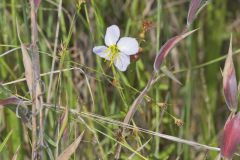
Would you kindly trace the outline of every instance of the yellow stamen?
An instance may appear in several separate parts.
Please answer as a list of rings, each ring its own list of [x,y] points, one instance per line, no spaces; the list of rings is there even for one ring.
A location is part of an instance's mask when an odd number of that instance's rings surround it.
[[[120,56],[119,55],[118,52],[119,54],[119,50],[117,46],[118,45],[112,45],[107,48],[108,57],[110,60],[110,66],[112,66],[116,57]]]

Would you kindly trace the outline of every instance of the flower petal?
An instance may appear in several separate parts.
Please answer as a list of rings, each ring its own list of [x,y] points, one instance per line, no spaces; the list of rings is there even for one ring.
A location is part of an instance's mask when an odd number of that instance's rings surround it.
[[[93,48],[93,52],[99,56],[108,60],[111,58],[109,57],[107,51],[107,47],[105,46],[97,46]]]
[[[116,44],[120,36],[120,30],[118,26],[117,25],[113,25],[109,27],[108,27],[106,31],[105,38],[105,44],[108,46]]]
[[[117,68],[121,71],[126,71],[127,68],[130,63],[130,56],[126,55],[125,54],[120,52],[118,57],[115,58],[114,63]]]
[[[117,44],[118,47],[120,51],[124,53],[125,54],[129,55],[133,55],[137,53],[139,49],[139,45],[136,39],[134,38],[128,37],[124,37],[122,38],[121,38]]]

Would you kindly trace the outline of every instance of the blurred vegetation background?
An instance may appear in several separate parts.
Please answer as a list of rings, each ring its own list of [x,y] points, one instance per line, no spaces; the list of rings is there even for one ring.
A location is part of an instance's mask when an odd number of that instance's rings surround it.
[[[44,122],[44,159],[54,159],[85,130],[84,137],[72,159],[113,159],[115,153],[116,143],[119,138],[117,134],[119,126],[115,123],[106,123],[100,116],[113,120],[123,121],[130,105],[147,83],[153,69],[154,59],[160,48],[168,39],[182,32],[185,26],[190,0],[88,0],[84,1],[70,0],[63,0],[61,9],[61,0],[42,0],[37,16],[39,37],[38,43],[41,66],[42,77],[44,92],[43,96],[45,105],[50,107],[44,109],[45,117]],[[131,124],[152,131],[166,134],[212,146],[218,147],[222,131],[229,112],[225,103],[222,91],[222,77],[221,72],[229,45],[230,34],[233,33],[233,41],[234,61],[237,74],[239,78],[240,54],[240,0],[213,0],[200,11],[191,29],[200,28],[197,32],[187,38],[172,50],[164,65],[175,74],[182,84],[178,84],[163,74],[153,88],[149,91],[148,96],[140,106]],[[26,83],[23,79],[25,70],[23,65],[20,44],[17,34],[17,25],[19,25],[19,31],[21,39],[26,46],[30,47],[31,38],[30,25],[30,8],[28,0],[0,0],[0,83],[13,94],[25,100],[30,100],[30,95]],[[126,139],[128,144],[121,153],[121,159],[126,159],[133,153],[129,148],[136,150],[149,140],[149,141],[138,153],[149,159],[214,159],[218,157],[218,152],[197,149],[193,147],[140,132],[136,128],[128,131]],[[106,28],[113,24],[118,25],[121,30],[121,36],[129,36],[137,38],[142,49],[138,59],[132,59],[132,63],[126,72],[119,72],[110,68],[107,62],[93,54],[92,47],[103,44]],[[0,107],[0,145],[4,144],[0,152],[0,159],[11,159],[19,146],[18,159],[31,159],[31,132],[20,119],[16,117],[16,113],[4,107]],[[52,64],[52,60],[56,60],[54,70],[59,71],[53,74],[51,88],[49,86]],[[63,122],[64,110],[57,106],[62,106],[69,110],[68,121]],[[179,119],[184,124],[179,126],[175,122]],[[142,159],[139,155],[135,155],[132,159]],[[65,131],[60,135],[61,127]],[[8,142],[4,141],[9,134]],[[57,141],[59,136],[61,140]]]

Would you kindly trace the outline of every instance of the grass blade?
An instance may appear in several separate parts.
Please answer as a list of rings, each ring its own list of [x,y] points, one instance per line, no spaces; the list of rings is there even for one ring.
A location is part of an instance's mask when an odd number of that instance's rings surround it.
[[[74,153],[81,141],[84,134],[84,130],[79,137],[69,146],[57,157],[57,160],[66,160],[70,159],[71,155]]]
[[[182,85],[182,84],[171,71],[168,70],[166,66],[165,66],[161,68],[161,70],[164,74],[175,82],[181,85]]]
[[[1,145],[0,143],[0,154],[1,152],[6,145],[6,144],[8,141],[13,132],[12,130],[11,130],[6,137],[2,143]]]
[[[20,144],[16,151],[12,159],[13,160],[17,160],[18,155],[20,147]]]

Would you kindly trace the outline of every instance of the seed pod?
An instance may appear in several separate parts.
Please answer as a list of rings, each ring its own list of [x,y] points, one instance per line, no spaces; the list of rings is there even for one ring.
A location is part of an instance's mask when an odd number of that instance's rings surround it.
[[[197,30],[197,29],[193,30],[185,33],[183,33],[168,40],[161,48],[158,55],[156,56],[154,64],[154,68],[155,72],[158,72],[163,61],[167,55],[168,55],[172,48],[174,48],[176,45],[178,43],[185,38]]]
[[[221,153],[222,157],[223,157],[227,159],[231,159],[233,156],[234,152],[235,152],[237,147],[240,142],[240,112],[231,119],[226,122],[224,129],[223,139],[222,140],[220,150],[221,148]]]
[[[188,26],[191,25],[196,16],[196,14],[201,4],[201,1],[203,0],[192,0],[189,7],[188,15],[187,20],[187,24]]]
[[[225,100],[227,105],[230,110],[230,111],[235,112],[237,109],[238,102],[237,99],[237,82],[236,77],[235,70],[232,57],[232,37],[231,37],[228,54],[225,63],[223,74],[223,89]]]

